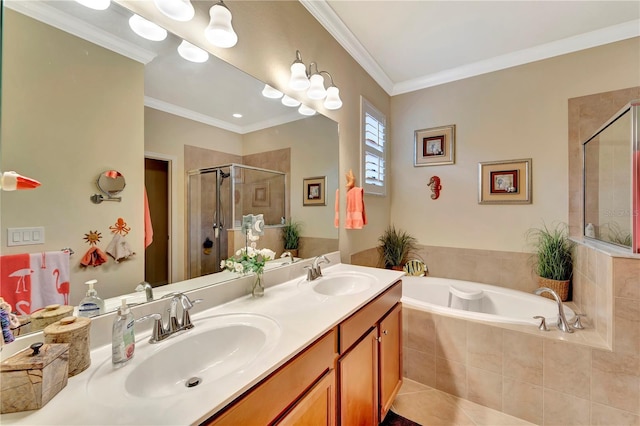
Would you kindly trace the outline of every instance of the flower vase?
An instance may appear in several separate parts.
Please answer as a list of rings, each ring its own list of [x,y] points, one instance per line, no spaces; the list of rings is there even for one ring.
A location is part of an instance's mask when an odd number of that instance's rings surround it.
[[[255,279],[252,286],[251,292],[252,296],[256,298],[265,296],[264,295],[263,273],[264,272],[257,272],[255,275]]]

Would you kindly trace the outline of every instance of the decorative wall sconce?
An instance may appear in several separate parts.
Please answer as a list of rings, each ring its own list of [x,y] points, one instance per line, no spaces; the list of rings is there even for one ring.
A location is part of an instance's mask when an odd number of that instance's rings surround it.
[[[439,198],[440,192],[442,188],[441,181],[439,177],[437,176],[432,176],[428,184],[429,187],[431,187],[432,195],[431,194],[431,199],[435,200]]]
[[[232,26],[232,14],[222,0],[221,0],[210,8],[210,22],[205,31],[205,36],[209,42],[218,47],[225,48],[233,47],[237,43],[238,38]]]
[[[339,96],[339,90],[334,83],[331,74],[326,71],[319,71],[316,63],[312,61],[307,69],[302,60],[300,51],[296,49],[296,58],[291,67],[291,76],[289,81],[289,85],[293,90],[300,91],[307,90],[307,98],[314,100],[320,100],[324,99],[324,107],[330,110],[335,110],[341,108],[342,102]],[[329,76],[330,86],[325,90],[323,75]]]

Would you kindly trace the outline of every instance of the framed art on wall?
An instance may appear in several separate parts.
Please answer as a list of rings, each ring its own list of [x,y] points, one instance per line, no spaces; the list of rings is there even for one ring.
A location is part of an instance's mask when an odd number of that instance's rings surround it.
[[[455,163],[455,125],[449,125],[440,127],[417,130],[414,133],[414,167],[453,164]]]
[[[326,206],[326,176],[319,177],[305,178],[303,180],[303,206]]]
[[[270,207],[270,199],[269,182],[264,182],[262,183],[257,183],[253,184],[252,207]]]
[[[479,196],[478,203],[483,204],[531,204],[531,159],[519,159],[515,160],[484,162],[479,163]]]

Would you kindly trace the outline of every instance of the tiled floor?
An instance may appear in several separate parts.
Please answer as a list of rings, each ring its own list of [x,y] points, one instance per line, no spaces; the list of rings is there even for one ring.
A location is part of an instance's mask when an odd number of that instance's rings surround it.
[[[405,378],[403,385],[391,408],[396,413],[425,426],[444,426],[459,425],[482,426],[520,426],[533,424],[523,420],[440,391],[414,381]]]

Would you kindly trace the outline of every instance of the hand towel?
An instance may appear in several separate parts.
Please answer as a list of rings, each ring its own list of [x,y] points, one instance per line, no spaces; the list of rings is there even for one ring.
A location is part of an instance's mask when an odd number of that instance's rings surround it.
[[[96,246],[92,245],[90,249],[86,252],[80,263],[83,267],[92,266],[96,267],[108,261],[106,254]]]
[[[109,245],[107,246],[106,253],[113,257],[117,264],[120,260],[124,260],[131,256],[135,254],[126,240],[121,234],[115,233],[113,238]]]
[[[147,194],[146,187],[144,190],[144,238],[145,250],[153,241],[153,229],[150,212]]]
[[[345,225],[345,229],[362,229],[367,223],[367,221],[364,203],[364,188],[354,187],[347,192],[347,209]]]
[[[31,284],[30,275],[34,272],[30,267],[30,258],[29,254],[16,254],[12,255],[5,255],[0,257],[0,294],[6,302],[13,306],[17,311],[23,314],[30,314],[29,308],[31,297]]]
[[[337,228],[339,228],[339,189],[336,189],[335,204],[335,209],[334,226]]]

